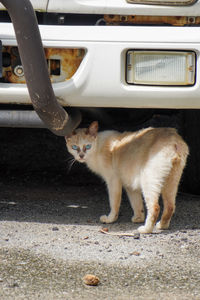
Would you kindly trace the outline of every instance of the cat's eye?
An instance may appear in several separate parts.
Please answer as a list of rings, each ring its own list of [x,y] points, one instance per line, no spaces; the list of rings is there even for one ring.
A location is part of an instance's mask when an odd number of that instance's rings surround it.
[[[74,150],[78,150],[78,146],[76,145],[72,145],[72,149]]]
[[[88,144],[85,146],[86,150],[92,149],[91,148],[91,144]]]

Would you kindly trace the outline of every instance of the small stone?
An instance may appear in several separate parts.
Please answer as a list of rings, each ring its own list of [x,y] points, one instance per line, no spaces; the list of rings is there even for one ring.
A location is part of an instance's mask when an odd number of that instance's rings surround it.
[[[88,274],[83,277],[83,282],[87,285],[93,286],[97,286],[98,285],[100,281],[98,277],[94,275],[90,274]]]
[[[135,233],[134,235],[134,239],[140,239],[140,233]],[[144,235],[144,237],[145,237],[145,236]]]
[[[107,228],[102,228],[102,231],[107,232],[110,230]]]
[[[125,283],[124,286],[128,286],[128,283]]]
[[[52,227],[52,231],[59,231],[59,228],[57,227]]]
[[[92,222],[93,221],[89,219],[88,218],[87,223],[91,224]]]
[[[131,255],[138,256],[140,256],[140,252],[136,251],[135,251],[131,253]]]
[[[189,240],[186,238],[181,238],[181,241],[186,242]]]
[[[16,282],[13,283],[8,286],[10,288],[14,288],[19,287],[19,284]]]
[[[82,239],[86,240],[89,239],[89,238],[90,237],[86,236]]]

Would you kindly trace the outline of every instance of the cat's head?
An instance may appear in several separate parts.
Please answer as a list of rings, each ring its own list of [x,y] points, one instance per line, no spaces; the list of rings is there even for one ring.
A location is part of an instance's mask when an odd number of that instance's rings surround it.
[[[95,145],[95,143],[98,131],[98,122],[94,120],[88,128],[82,128],[74,130],[71,135],[65,137],[68,150],[74,157],[76,160],[82,163],[86,162],[88,157],[94,149]]]

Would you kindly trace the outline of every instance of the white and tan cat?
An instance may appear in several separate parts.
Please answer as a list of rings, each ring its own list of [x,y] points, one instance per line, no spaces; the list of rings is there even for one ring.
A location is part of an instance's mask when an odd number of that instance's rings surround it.
[[[156,225],[158,229],[168,229],[171,218],[175,210],[175,200],[179,183],[186,161],[189,152],[188,147],[183,140],[173,128],[148,128],[135,132],[128,132],[120,133],[116,131],[105,131],[98,133],[98,122],[93,122],[88,128],[76,129],[71,136],[66,137],[68,151],[73,155],[76,160],[82,163],[86,163],[91,170],[99,175],[106,181],[108,189],[110,206],[110,211],[109,215],[104,215],[100,217],[100,221],[104,223],[111,223],[117,220],[121,201],[122,187],[126,190],[134,213],[132,222],[137,223],[144,222],[145,218],[142,195],[147,206],[147,217],[144,226],[140,226],[138,229],[140,233],[151,233],[157,220],[160,211],[159,200],[160,193],[162,196],[164,208],[161,220]]]

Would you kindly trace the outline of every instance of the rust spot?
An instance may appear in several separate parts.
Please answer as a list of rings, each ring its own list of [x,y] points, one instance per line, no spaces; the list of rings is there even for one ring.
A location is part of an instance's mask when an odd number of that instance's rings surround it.
[[[107,25],[111,25],[112,24],[116,25],[125,24],[136,24],[141,25],[139,24],[146,25],[158,25],[169,24],[175,26],[182,26],[190,24],[200,24],[200,17],[195,17],[197,18],[192,17],[180,16],[145,16],[133,15],[129,16],[125,15],[104,15],[104,19]]]
[[[76,49],[46,48],[44,49],[49,71],[50,78],[52,82],[62,82],[67,80],[71,78],[75,73],[79,67],[84,57],[85,53],[85,49]],[[18,47],[4,46],[3,49],[3,55],[5,56],[3,68],[3,74],[1,82],[10,83],[25,84],[25,77],[15,71],[17,66],[21,67],[21,62],[18,51]]]
[[[85,53],[84,49],[66,49],[50,48],[46,48],[45,51],[46,58],[48,59],[50,63],[49,67],[51,76],[51,80],[54,82],[59,82],[67,80],[71,78],[75,73],[80,65],[81,62],[85,54]],[[59,76],[57,75],[52,74],[54,70],[58,70],[56,71],[59,72],[59,64],[60,66],[60,72]]]

